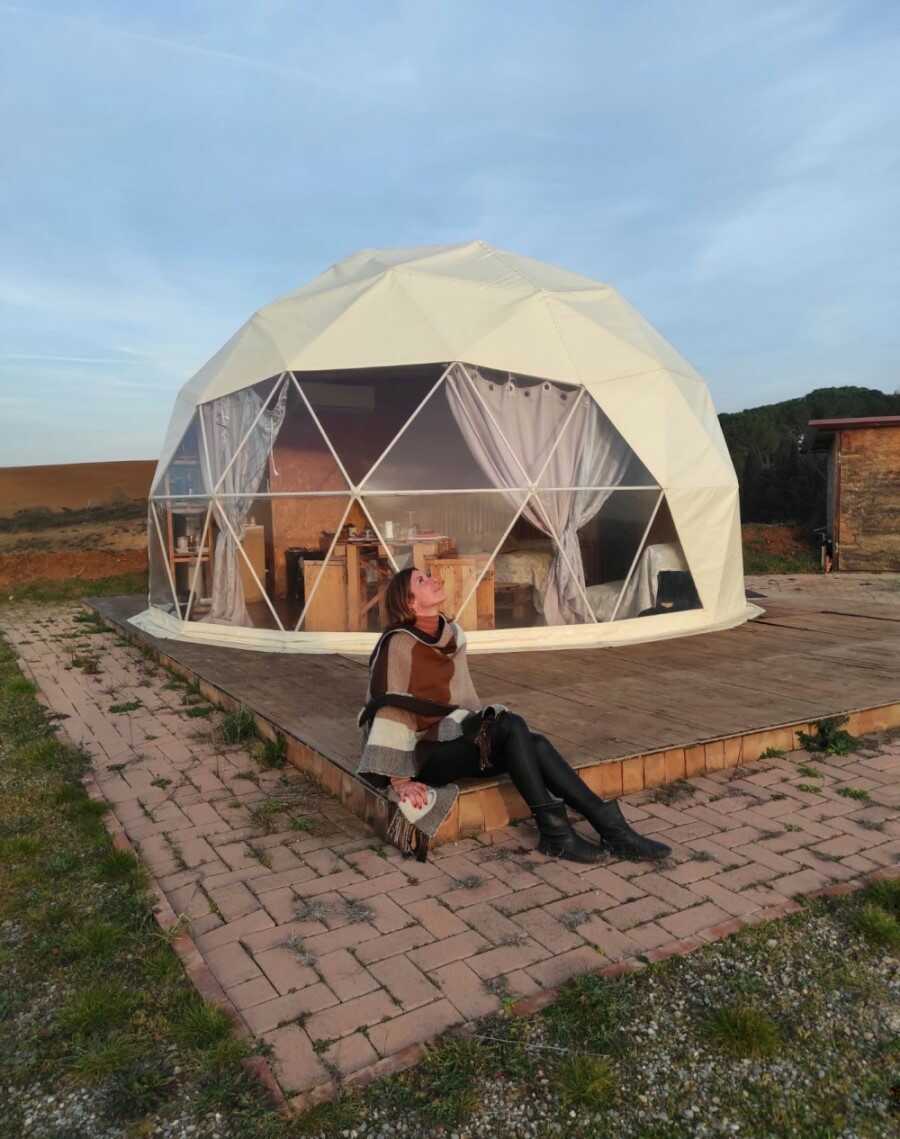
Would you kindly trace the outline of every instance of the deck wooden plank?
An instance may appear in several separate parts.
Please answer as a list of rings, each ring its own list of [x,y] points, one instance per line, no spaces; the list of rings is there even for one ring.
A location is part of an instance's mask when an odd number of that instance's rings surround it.
[[[480,654],[469,659],[473,680],[483,701],[499,701],[523,715],[535,730],[546,734],[577,765],[758,731],[780,724],[810,721],[845,710],[900,702],[900,618],[867,611],[840,613],[782,599],[768,606],[764,617],[731,630],[640,645],[544,652]],[[366,660],[342,655],[271,654],[150,638],[144,640],[348,771],[355,768],[359,746],[356,717],[365,697]],[[93,603],[106,618],[121,623],[144,608],[143,598],[105,598]]]

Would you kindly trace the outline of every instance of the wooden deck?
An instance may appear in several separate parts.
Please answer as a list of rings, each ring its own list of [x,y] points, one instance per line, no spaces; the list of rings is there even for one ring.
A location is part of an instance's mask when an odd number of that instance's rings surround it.
[[[549,735],[597,792],[608,798],[703,771],[754,761],[766,747],[795,748],[797,732],[823,716],[850,714],[850,730],[861,733],[900,725],[900,604],[821,601],[781,594],[759,600],[767,609],[764,617],[729,631],[623,648],[479,655],[469,659],[473,678],[482,700],[503,702],[523,715],[534,729]],[[225,707],[244,706],[252,710],[265,734],[280,733],[288,740],[288,757],[379,829],[386,820],[387,803],[352,775],[360,748],[355,718],[365,696],[365,662],[338,655],[276,655],[149,638],[126,621],[145,606],[142,598],[122,597],[91,600],[92,608],[129,638],[152,648],[167,666],[200,682],[206,696]],[[528,813],[508,779],[463,784],[458,811],[438,834],[443,841],[503,825]]]

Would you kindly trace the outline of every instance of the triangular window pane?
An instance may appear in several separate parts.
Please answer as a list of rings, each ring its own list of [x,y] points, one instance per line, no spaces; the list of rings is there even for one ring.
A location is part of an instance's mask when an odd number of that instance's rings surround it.
[[[171,570],[164,547],[166,531],[161,525],[156,505],[151,503],[148,509],[148,540],[149,604],[171,615],[178,616],[177,607],[173,593],[170,575]],[[162,542],[160,537],[162,531]]]
[[[544,601],[548,588],[552,589],[552,572],[557,556],[557,546],[549,533],[545,517],[536,498],[531,497],[507,534],[493,562],[495,589],[496,628],[504,629],[543,626],[547,624]]]
[[[578,387],[466,365],[465,369],[473,385],[527,473],[531,482],[537,480],[558,439],[578,395]]]
[[[597,490],[543,491],[538,495],[549,525],[563,550],[550,590],[544,600],[547,624],[568,624],[594,620],[603,622],[611,620],[616,604],[658,502],[660,492],[649,489],[607,491]]]
[[[207,521],[210,510],[210,500],[196,495],[175,499],[157,500],[153,503],[162,537],[164,554],[175,589],[179,615],[184,618],[187,612],[192,590],[196,580],[200,592],[205,596],[211,586],[210,548]]]
[[[423,490],[491,490],[499,487],[528,486],[528,476],[503,440],[461,369],[456,368],[442,381],[366,479],[363,488],[364,492]]]
[[[472,596],[472,590],[526,499],[525,492],[486,492],[482,493],[421,495],[368,495],[362,502],[383,542],[383,548],[399,570],[413,565],[442,579],[445,587],[447,614],[461,620],[463,627],[470,629],[494,628],[496,621],[495,577],[490,567]]]
[[[284,417],[287,394],[287,380],[283,377],[271,378],[200,405],[206,454],[210,469],[209,480],[214,491],[248,494],[262,493],[267,487],[271,449]]]
[[[701,603],[667,504],[663,499],[655,516],[621,597],[616,619],[626,619],[701,608]]]
[[[564,429],[540,480],[540,486],[547,488],[584,487],[655,486],[656,482],[646,467],[589,393],[585,391]]]
[[[199,419],[199,413],[195,413],[189,425],[164,473],[154,486],[153,496],[191,496],[209,494],[208,468],[204,451]]]
[[[412,367],[296,374],[296,378],[351,481],[358,486],[439,379],[445,365],[428,365]]]

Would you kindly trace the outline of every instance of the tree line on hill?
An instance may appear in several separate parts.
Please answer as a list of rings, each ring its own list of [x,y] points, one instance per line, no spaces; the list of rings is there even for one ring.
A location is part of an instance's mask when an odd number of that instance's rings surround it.
[[[719,419],[739,480],[742,521],[763,523],[788,522],[812,528],[825,525],[827,454],[806,450],[809,420],[816,419],[900,415],[900,392],[893,394],[861,387],[846,386],[814,390],[805,396],[738,412],[720,414]]]

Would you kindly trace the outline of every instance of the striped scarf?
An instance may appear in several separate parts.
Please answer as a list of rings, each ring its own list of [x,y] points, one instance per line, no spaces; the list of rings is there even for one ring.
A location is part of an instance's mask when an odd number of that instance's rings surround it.
[[[464,734],[463,723],[475,714],[480,719],[474,739],[480,750],[482,770],[488,766],[489,737],[486,724],[491,716],[504,709],[499,704],[482,708],[467,668],[465,632],[459,625],[443,618],[436,639],[411,626],[396,626],[383,632],[370,658],[367,699],[358,721],[363,732],[363,749],[356,772],[375,785],[389,786],[390,776],[416,779],[422,764],[416,753],[418,742],[454,740]],[[386,793],[394,805],[387,835],[404,853],[415,854],[424,861],[432,838],[454,807],[460,790],[454,783],[435,789],[437,796],[431,809],[412,825],[399,809],[397,793],[391,787]]]

